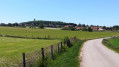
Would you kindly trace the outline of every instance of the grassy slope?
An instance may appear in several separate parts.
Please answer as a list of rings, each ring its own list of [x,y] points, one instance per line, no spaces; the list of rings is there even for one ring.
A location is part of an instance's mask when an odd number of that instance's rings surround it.
[[[109,48],[119,53],[119,37],[116,37],[112,38],[103,40],[103,44]]]
[[[58,40],[44,40],[30,39],[15,38],[0,37],[0,58],[2,56],[6,57],[4,56],[9,57],[15,55],[21,55],[22,52],[29,52],[33,50],[39,49],[43,47],[49,46],[58,42],[60,41]]]
[[[82,43],[85,41],[77,41],[79,42],[75,42],[73,45],[73,47],[67,49],[67,51],[60,55],[59,56],[58,58],[52,61],[50,62],[52,63],[47,66],[50,67],[79,67],[79,61],[78,57],[79,53],[79,49],[81,49]]]
[[[20,36],[18,35],[26,37],[24,36],[28,35],[26,36],[31,37],[33,35],[35,37],[44,37],[50,35],[50,37],[54,38],[58,37],[56,38],[63,38],[65,36],[73,37],[76,36],[80,39],[90,39],[94,38],[107,37],[115,35],[118,35],[119,33],[119,32],[87,32],[77,31],[73,31],[59,30],[54,30],[40,29],[36,29],[22,28],[7,27],[0,27],[0,34],[6,35],[7,33],[9,35]]]

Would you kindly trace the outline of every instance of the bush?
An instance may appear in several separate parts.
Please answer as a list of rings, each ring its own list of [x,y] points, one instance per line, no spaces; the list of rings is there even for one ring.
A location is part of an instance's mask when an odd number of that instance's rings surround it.
[[[42,29],[44,29],[44,25],[41,23],[40,25],[39,23],[39,28]]]
[[[75,29],[72,25],[71,27],[70,25],[69,30],[74,31]]]
[[[80,30],[84,31],[88,31],[87,30],[86,28],[84,28]]]
[[[70,48],[72,45],[67,35],[65,38],[64,36],[63,42],[67,44],[67,48],[68,46]]]

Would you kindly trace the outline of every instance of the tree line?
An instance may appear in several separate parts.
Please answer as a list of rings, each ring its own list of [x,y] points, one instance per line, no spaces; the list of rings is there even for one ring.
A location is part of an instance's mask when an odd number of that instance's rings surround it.
[[[39,20],[35,20],[35,19],[32,21],[23,22],[19,23],[15,22],[16,23],[10,23],[6,24],[4,23],[0,23],[0,26],[4,26],[15,27],[19,26],[20,27],[28,27],[32,28],[36,27],[40,28],[49,27],[55,28],[59,28],[63,27],[67,25],[71,25],[73,26],[68,29],[75,30],[72,28],[77,26],[78,27],[90,27],[88,26],[93,27],[98,27],[100,26],[98,25],[91,25],[79,24],[81,23],[77,24],[73,23],[68,23],[60,21],[51,21]],[[101,27],[106,30],[119,30],[119,25],[115,25],[111,27],[101,26],[99,27]]]
[[[4,24],[6,23],[1,23],[0,26],[5,26],[16,27],[14,26],[27,27],[25,26],[33,27],[40,26],[38,25],[42,24],[46,27],[54,27],[55,28],[60,27],[58,28],[68,25],[77,26],[77,24],[73,23],[67,23],[60,21],[51,21],[37,20],[36,22],[35,18],[33,21],[30,21],[18,23],[16,22],[17,23],[12,23]]]

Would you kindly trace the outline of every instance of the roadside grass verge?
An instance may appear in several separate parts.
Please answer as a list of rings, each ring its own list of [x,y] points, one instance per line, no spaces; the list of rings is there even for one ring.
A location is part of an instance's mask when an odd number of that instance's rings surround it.
[[[104,39],[102,43],[107,47],[112,50],[118,53],[119,53],[119,37],[112,37],[114,38]]]
[[[72,47],[67,49],[66,52],[65,52],[61,54],[55,59],[50,61],[50,64],[46,67],[79,67],[80,64],[78,63],[80,62],[78,57],[79,55],[79,50],[80,50],[82,45],[84,41],[83,40],[81,41],[80,39],[79,41],[76,41],[75,44],[74,42]]]

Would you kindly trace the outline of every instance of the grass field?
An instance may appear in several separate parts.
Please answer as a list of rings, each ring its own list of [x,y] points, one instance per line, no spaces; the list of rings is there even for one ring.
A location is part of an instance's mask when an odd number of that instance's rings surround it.
[[[53,45],[60,41],[61,40],[46,40],[40,39],[42,40],[34,39],[26,39],[18,38],[14,38],[0,37],[0,57],[8,57],[16,55],[19,56],[20,55],[21,56],[23,52],[28,53],[26,52],[30,52],[30,51],[39,49],[39,51],[42,47],[46,47],[52,45]]]
[[[117,35],[119,35],[119,32],[89,32],[77,31],[73,31],[59,30],[55,30],[41,29],[36,29],[22,28],[8,27],[0,27],[0,34],[4,35],[8,34],[6,35],[20,36],[18,35],[26,37],[27,34],[27,37],[32,37],[32,35],[35,37],[45,37],[46,36],[47,38],[48,34],[51,38],[64,38],[62,37],[67,36],[72,37],[77,36],[77,38],[82,39],[90,39],[94,38],[107,37]]]
[[[103,44],[109,48],[119,53],[119,37],[114,37],[112,38],[103,40]]]
[[[30,39],[20,38],[4,37],[0,37],[0,60],[2,56],[3,57],[7,58],[6,60],[10,57],[12,57],[13,55],[12,62],[15,59],[20,57],[22,60],[22,54],[23,52],[28,53],[35,50],[41,50],[42,47],[45,47],[56,44],[57,43],[63,38],[66,36],[70,37],[74,37],[75,36],[80,39],[85,39],[83,40],[90,39],[103,37],[116,36],[114,35],[119,35],[119,32],[90,32],[76,31],[72,31],[60,30],[56,30],[40,29],[34,29],[26,28],[10,27],[0,27],[0,34],[4,35],[19,36],[26,37],[27,34],[27,37],[40,37],[42,38],[50,36],[50,38],[55,38],[53,39]],[[77,58],[78,54],[81,43],[80,44],[80,45],[74,46],[70,49],[68,49],[68,51],[60,56],[55,60],[50,63],[52,63],[52,67],[57,65],[57,63],[62,62],[58,65],[62,65],[64,67],[69,67],[67,66],[71,67],[72,64],[72,67],[76,66],[78,65],[78,61]],[[69,64],[68,62],[67,64],[68,60],[70,60]],[[31,56],[32,58],[32,54],[31,52]],[[60,39],[55,39],[58,38]],[[9,60],[8,63],[10,62]],[[15,56],[17,57],[14,57]],[[4,58],[3,59],[4,61]],[[65,61],[62,61],[63,60]]]

